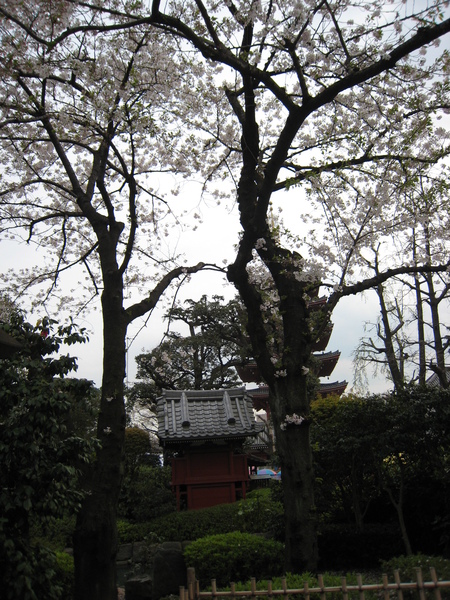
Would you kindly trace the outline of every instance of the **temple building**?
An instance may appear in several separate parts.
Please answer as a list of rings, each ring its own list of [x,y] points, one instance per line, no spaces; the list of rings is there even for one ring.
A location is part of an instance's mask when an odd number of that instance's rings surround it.
[[[172,468],[172,487],[177,499],[177,510],[198,509],[225,503],[231,503],[245,497],[249,482],[249,468],[252,464],[252,452],[258,452],[264,444],[264,424],[256,420],[251,397],[243,387],[224,390],[165,390],[157,402],[158,436],[166,461],[170,461]]]

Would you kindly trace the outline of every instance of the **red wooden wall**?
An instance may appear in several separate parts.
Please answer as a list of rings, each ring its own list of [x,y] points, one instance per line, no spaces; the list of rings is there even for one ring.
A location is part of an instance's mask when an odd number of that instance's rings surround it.
[[[245,496],[249,479],[247,463],[247,457],[243,454],[234,454],[231,448],[204,447],[197,449],[191,447],[182,458],[172,458],[172,485],[177,497],[177,510],[198,509],[225,503],[231,503]]]

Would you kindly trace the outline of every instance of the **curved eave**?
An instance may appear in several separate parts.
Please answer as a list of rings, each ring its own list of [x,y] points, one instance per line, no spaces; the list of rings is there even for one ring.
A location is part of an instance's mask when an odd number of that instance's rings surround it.
[[[168,437],[166,438],[158,435],[161,444],[164,446],[172,444],[178,445],[179,444],[187,444],[211,442],[228,441],[237,441],[241,440],[245,441],[249,437],[255,437],[262,429],[258,429],[248,433],[243,433],[232,435],[211,435],[199,437]]]

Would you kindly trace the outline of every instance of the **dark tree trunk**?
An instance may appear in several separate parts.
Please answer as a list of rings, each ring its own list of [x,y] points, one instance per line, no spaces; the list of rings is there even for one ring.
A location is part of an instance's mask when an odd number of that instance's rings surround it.
[[[415,279],[416,303],[417,307],[418,342],[419,346],[419,370],[418,381],[419,385],[425,385],[426,379],[426,354],[425,341],[424,322],[423,305],[421,288],[418,276],[416,276]]]
[[[445,351],[441,331],[441,326],[439,316],[439,304],[442,299],[446,297],[449,287],[447,283],[444,290],[440,296],[436,293],[432,273],[426,273],[425,278],[427,283],[429,303],[432,321],[432,327],[436,361],[437,364],[432,366],[432,370],[438,375],[441,387],[446,390],[449,385],[446,369],[445,360]],[[428,228],[425,224],[424,228],[425,238],[425,245],[428,258],[428,264],[432,265],[432,253],[430,243],[430,233]]]
[[[104,332],[103,377],[101,401],[97,433],[100,444],[92,474],[87,496],[78,515],[74,540],[75,578],[75,600],[117,600],[116,570],[117,537],[116,512],[123,472],[123,452],[125,425],[124,389],[125,363],[125,346],[127,323],[122,305],[122,278],[117,269],[114,274],[106,277],[102,300]]]
[[[378,285],[376,289],[379,300],[382,321],[383,325],[385,350],[389,369],[395,389],[399,390],[403,388],[404,384],[403,369],[401,364],[400,367],[396,356],[394,346],[394,336],[396,331],[392,331],[390,326],[388,309],[387,309],[384,297],[384,290],[382,285]]]
[[[270,391],[269,400],[274,426],[276,448],[279,455],[284,493],[286,532],[286,570],[297,572],[317,569],[317,544],[314,513],[314,482],[309,434],[309,400],[307,396],[306,375],[311,349],[311,335],[305,296],[308,284],[299,280],[298,275],[301,268],[301,256],[283,248],[279,242],[277,233],[271,230],[267,217],[270,199],[281,167],[302,120],[295,110],[288,116],[277,147],[262,174],[258,169],[260,156],[259,133],[255,110],[255,80],[247,73],[242,76],[244,93],[243,107],[238,104],[237,97],[229,93],[228,98],[240,121],[242,128],[242,166],[237,195],[243,234],[240,241],[235,261],[228,269],[228,279],[235,285],[246,308],[248,320],[247,329],[258,368]],[[274,310],[266,311],[264,298],[259,287],[251,282],[247,268],[256,249],[273,282],[273,290],[278,296]],[[251,50],[252,34],[252,23],[245,27],[242,43],[242,51]],[[295,414],[307,418],[301,425],[288,425],[285,430],[286,419]]]
[[[442,388],[446,389],[449,385],[447,377],[445,362],[445,354],[441,331],[439,312],[439,299],[437,296],[434,286],[432,274],[426,274],[429,296],[429,302],[431,314],[434,345],[437,368],[435,366],[434,370],[437,374]]]
[[[276,434],[276,447],[280,462],[284,498],[285,516],[285,571],[299,573],[307,571],[314,571],[317,567],[317,545],[314,491],[314,476],[310,443],[309,420],[309,404],[306,393],[306,375],[295,381],[283,381],[276,385],[275,396],[271,396],[271,408]],[[285,415],[295,415],[306,418],[301,424],[286,424]]]
[[[411,544],[408,533],[403,511],[404,499],[404,483],[403,468],[401,458],[397,456],[397,464],[399,465],[400,479],[397,499],[395,496],[394,492],[391,488],[388,481],[383,481],[383,477],[381,474],[382,482],[382,487],[386,492],[390,500],[396,511],[403,542],[404,544],[406,555],[410,557],[413,553]]]
[[[425,324],[424,320],[423,303],[421,286],[420,285],[419,274],[414,275],[414,284],[416,297],[417,315],[418,338],[419,354],[419,370],[418,381],[419,385],[425,385],[426,377],[426,357],[425,332],[424,328]],[[413,250],[414,264],[417,264],[416,253],[417,255],[416,238],[416,231],[414,228],[413,233]]]

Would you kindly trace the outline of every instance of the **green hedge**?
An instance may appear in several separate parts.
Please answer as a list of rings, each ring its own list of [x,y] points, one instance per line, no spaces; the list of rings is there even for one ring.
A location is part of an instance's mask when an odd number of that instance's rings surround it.
[[[241,581],[253,577],[260,579],[283,574],[284,552],[284,544],[273,540],[268,540],[261,536],[238,532],[232,533],[208,536],[197,540],[187,546],[184,553],[187,567],[194,567],[201,586],[209,585],[211,579],[215,578],[218,585],[225,585],[232,581]]]
[[[319,587],[317,576],[311,573],[307,572],[300,574],[293,574],[288,572],[285,576],[286,584],[287,589],[297,590],[302,589],[307,581],[309,589]],[[340,574],[324,572],[323,575],[323,580],[325,587],[334,587],[339,588],[342,584],[342,577]],[[235,591],[247,591],[251,589],[251,580],[241,582],[237,582],[235,586]],[[376,591],[365,591],[364,596],[365,600],[379,600],[380,596]],[[273,590],[282,590],[282,584],[281,577],[271,577]],[[357,575],[354,573],[346,573],[346,579],[347,585],[357,585]],[[256,590],[267,590],[268,586],[268,579],[256,580]],[[326,594],[328,600],[342,600],[342,591],[331,592]],[[363,580],[363,584],[380,583],[381,579],[373,576],[365,576]],[[310,600],[321,600],[320,593],[310,594]],[[288,596],[288,600],[303,600],[304,595],[292,596]],[[350,593],[348,597],[352,600],[357,600],[359,595]],[[220,591],[229,591],[230,587],[220,587]],[[267,596],[256,596],[259,600],[263,600]]]
[[[204,536],[239,531],[250,533],[268,533],[272,534],[273,530],[281,531],[282,527],[283,509],[281,503],[273,501],[268,490],[258,490],[249,494],[246,499],[232,504],[225,504],[198,510],[175,512],[151,520],[145,523],[135,524],[122,520],[118,522],[119,538],[121,543],[137,541],[147,538],[157,542],[170,541],[193,541]]]

